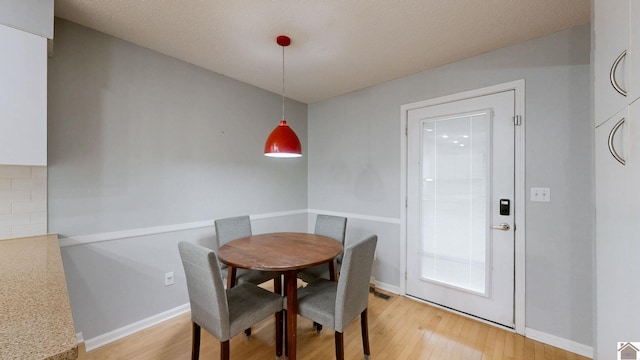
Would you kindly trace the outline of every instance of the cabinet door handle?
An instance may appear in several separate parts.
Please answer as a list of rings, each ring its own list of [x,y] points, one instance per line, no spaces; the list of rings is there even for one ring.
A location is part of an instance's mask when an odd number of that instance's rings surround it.
[[[626,97],[627,95],[627,91],[620,86],[617,81],[615,77],[617,70],[618,67],[622,59],[627,55],[627,51],[625,49],[616,59],[612,65],[610,72],[610,82],[614,89],[620,94]]]
[[[611,154],[617,161],[623,165],[627,164],[626,163],[625,159],[624,159],[619,155],[614,146],[613,141],[616,134],[620,127],[624,124],[625,120],[625,118],[623,118],[619,121],[618,121],[612,129],[609,135],[608,140],[608,147]]]

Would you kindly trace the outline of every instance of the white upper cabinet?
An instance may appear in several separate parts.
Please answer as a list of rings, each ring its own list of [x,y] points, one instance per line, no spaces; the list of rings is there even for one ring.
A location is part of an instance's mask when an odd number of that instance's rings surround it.
[[[629,3],[629,17],[630,15],[629,28],[630,32],[628,61],[630,70],[629,79],[629,92],[628,96],[630,104],[631,103],[640,97],[640,0],[631,0]]]
[[[619,93],[627,91],[629,82],[628,75],[628,57],[623,55],[627,52],[629,44],[629,0],[609,0],[605,1],[594,1],[593,15],[594,39],[595,47],[593,68],[594,74],[594,92],[595,100],[594,115],[596,126],[604,122],[628,104],[627,97]],[[638,2],[636,0],[630,2]]]
[[[0,53],[0,164],[7,165],[30,165],[43,166],[47,164],[47,39],[42,37],[6,26],[0,24],[0,42],[2,49]]]
[[[20,30],[51,39],[53,39],[54,19],[54,0],[6,0],[0,2],[0,24],[9,26]]]

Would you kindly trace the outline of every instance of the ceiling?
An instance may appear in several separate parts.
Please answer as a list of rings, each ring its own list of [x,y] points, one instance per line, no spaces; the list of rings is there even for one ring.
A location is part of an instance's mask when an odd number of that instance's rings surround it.
[[[534,38],[590,22],[590,0],[186,0],[56,0],[54,15],[267,90],[282,94],[282,48],[274,42],[277,35],[284,34],[291,37],[293,43],[285,49],[285,95],[305,103],[312,103]]]

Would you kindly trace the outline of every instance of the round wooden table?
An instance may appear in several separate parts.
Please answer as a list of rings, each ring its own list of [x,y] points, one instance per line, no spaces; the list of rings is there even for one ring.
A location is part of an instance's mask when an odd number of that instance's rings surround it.
[[[288,359],[296,360],[297,306],[297,272],[306,268],[325,263],[329,266],[331,277],[335,281],[335,259],[343,250],[342,243],[332,238],[320,235],[304,233],[280,232],[254,235],[233,240],[220,247],[218,254],[219,260],[229,266],[228,284],[231,288],[234,284],[236,268],[264,271],[276,271],[284,274],[287,299],[287,326]]]

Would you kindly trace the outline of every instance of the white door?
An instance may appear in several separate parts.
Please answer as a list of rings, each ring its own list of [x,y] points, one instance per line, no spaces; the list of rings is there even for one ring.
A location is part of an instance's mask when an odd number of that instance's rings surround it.
[[[509,327],[514,327],[514,141],[515,90],[510,90],[497,93],[415,109],[408,111],[407,220],[407,294]]]

